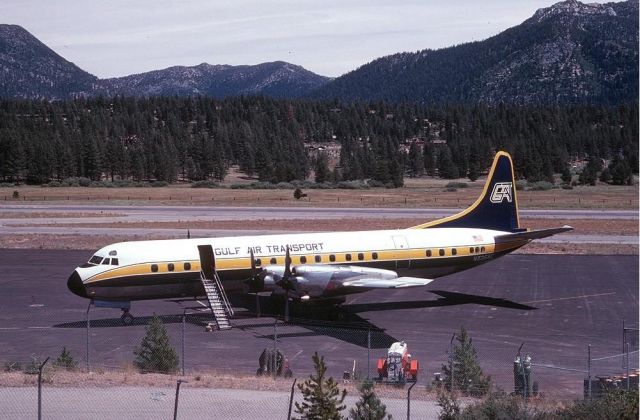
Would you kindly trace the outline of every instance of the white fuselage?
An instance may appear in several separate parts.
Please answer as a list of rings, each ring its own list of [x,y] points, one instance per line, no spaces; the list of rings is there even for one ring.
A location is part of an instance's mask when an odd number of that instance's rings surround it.
[[[232,293],[242,288],[242,281],[250,276],[250,251],[252,249],[257,267],[283,265],[287,246],[290,252],[293,267],[320,264],[324,266],[337,265],[363,266],[393,270],[400,274],[434,278],[472,267],[524,245],[526,241],[513,244],[508,247],[496,247],[494,236],[507,233],[493,230],[462,228],[432,228],[372,231],[293,234],[124,242],[110,245],[98,250],[92,258],[94,262],[103,259],[99,264],[86,264],[76,269],[86,291],[86,297],[109,300],[131,300],[201,295],[198,245],[212,245],[216,259],[216,268],[227,290]]]

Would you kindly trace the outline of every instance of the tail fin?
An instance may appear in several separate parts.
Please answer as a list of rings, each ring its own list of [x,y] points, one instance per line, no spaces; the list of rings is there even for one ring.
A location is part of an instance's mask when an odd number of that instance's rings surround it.
[[[478,228],[514,232],[521,231],[519,223],[517,199],[512,159],[508,153],[499,150],[495,157],[481,196],[467,209],[455,215],[413,227],[415,229],[420,229],[434,227],[443,228],[447,227],[468,228]]]

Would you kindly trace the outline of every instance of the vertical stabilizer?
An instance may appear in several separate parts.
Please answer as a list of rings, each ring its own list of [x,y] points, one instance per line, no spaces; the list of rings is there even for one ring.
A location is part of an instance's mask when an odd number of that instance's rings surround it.
[[[499,150],[495,157],[481,196],[467,209],[455,215],[431,222],[425,223],[412,228],[419,229],[435,227],[442,228],[454,227],[459,228],[473,228],[488,229],[512,232],[517,232],[521,230],[519,225],[517,197],[512,158],[508,153]]]

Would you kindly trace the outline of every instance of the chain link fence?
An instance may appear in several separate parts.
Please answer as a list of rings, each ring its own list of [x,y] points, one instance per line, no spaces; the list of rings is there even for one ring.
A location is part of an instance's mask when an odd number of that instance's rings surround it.
[[[205,312],[185,312],[160,317],[178,360],[169,374],[140,373],[135,354],[153,317],[137,317],[127,326],[109,310],[89,307],[85,320],[55,325],[56,340],[66,342],[64,348],[54,350],[50,343],[52,330],[44,327],[1,331],[0,341],[20,344],[6,349],[1,355],[3,371],[0,384],[0,410],[3,418],[35,418],[40,406],[44,418],[106,418],[139,416],[170,419],[175,409],[177,381],[181,380],[177,413],[183,418],[211,415],[213,409],[217,418],[287,418],[290,404],[295,412],[295,402],[301,402],[303,396],[293,382],[302,383],[314,373],[311,356],[315,350],[325,358],[327,373],[348,391],[347,407],[352,408],[358,399],[358,384],[367,377],[377,382],[376,392],[394,418],[438,418],[438,389],[452,389],[464,396],[482,394],[460,382],[448,384],[446,370],[451,369],[457,330],[446,336],[433,336],[426,346],[411,346],[422,332],[394,326],[393,337],[381,329],[359,323],[295,319],[290,322],[272,318],[239,317],[230,331],[210,331],[211,315]],[[544,404],[599,396],[604,386],[626,389],[638,387],[638,327],[628,324],[621,328],[620,351],[613,354],[594,346],[557,352],[557,357],[541,361],[535,354],[541,350],[534,344],[506,342],[477,347],[477,359],[485,375],[491,377],[491,390],[499,389]],[[415,384],[410,374],[395,381],[384,371],[389,349],[397,340],[406,342],[410,360],[417,362]],[[39,368],[48,356],[48,361],[38,378]],[[459,367],[453,363],[454,378]],[[463,405],[474,401],[462,398]]]

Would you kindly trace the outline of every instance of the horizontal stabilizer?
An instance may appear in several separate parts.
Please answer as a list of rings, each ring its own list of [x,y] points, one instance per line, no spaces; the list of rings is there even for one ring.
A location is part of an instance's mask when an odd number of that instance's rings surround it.
[[[378,288],[400,288],[424,286],[427,285],[433,281],[432,279],[428,279],[412,277],[400,277],[392,279],[366,278],[360,278],[343,282],[343,286],[348,287],[358,287],[375,289]]]
[[[566,232],[574,229],[570,226],[562,226],[564,227],[545,229],[535,230],[499,235],[495,237],[496,243],[513,241],[514,240],[531,240],[545,238],[556,234]]]

